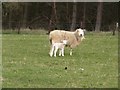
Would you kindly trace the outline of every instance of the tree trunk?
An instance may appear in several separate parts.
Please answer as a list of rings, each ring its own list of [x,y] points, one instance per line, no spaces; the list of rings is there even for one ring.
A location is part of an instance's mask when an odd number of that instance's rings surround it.
[[[11,22],[12,18],[11,20],[12,16],[12,12],[10,8],[9,13],[9,29],[11,29],[11,28],[12,20]]]
[[[51,17],[49,21],[49,26],[47,35],[48,34],[49,34],[53,26],[52,25],[54,21],[54,25],[56,29],[57,27],[56,26],[58,22],[57,13],[56,8],[56,4],[55,0],[53,0],[52,8],[51,13]]]
[[[71,21],[69,13],[69,2],[66,2],[66,16],[67,28],[68,30],[70,28],[69,23],[70,25]]]
[[[84,2],[84,6],[83,13],[83,24],[82,28],[85,28],[85,22],[86,10],[86,2]]]
[[[99,2],[98,4],[97,13],[96,23],[95,30],[97,32],[99,32],[101,27],[102,15],[103,2]]]
[[[53,9],[55,20],[55,24],[59,23],[58,22],[57,13],[56,7],[56,3],[55,0],[54,0],[53,5]]]
[[[76,24],[76,18],[77,8],[77,4],[74,0],[73,5],[73,11],[72,20],[72,24],[70,29],[72,32],[75,28]]]
[[[2,6],[2,2],[0,2],[0,14],[1,12],[0,17],[0,35],[1,33],[0,37],[2,34],[2,18],[3,20],[2,15],[2,10],[3,10]],[[1,42],[0,45],[1,46],[2,46]],[[2,37],[1,40],[0,41],[2,41]],[[2,51],[2,50],[1,49],[1,51]],[[1,54],[2,54],[2,53],[1,52]]]
[[[22,22],[18,21],[18,25],[17,30],[18,28],[18,34],[20,34],[21,23]]]
[[[26,28],[27,24],[26,21],[27,23],[27,17],[28,7],[28,3],[26,1],[25,6],[23,13],[23,17],[22,26],[24,28]]]

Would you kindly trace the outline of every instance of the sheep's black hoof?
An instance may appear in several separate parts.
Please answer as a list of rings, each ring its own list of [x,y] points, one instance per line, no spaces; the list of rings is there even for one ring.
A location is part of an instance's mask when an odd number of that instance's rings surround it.
[[[65,67],[65,70],[67,70],[67,67]]]

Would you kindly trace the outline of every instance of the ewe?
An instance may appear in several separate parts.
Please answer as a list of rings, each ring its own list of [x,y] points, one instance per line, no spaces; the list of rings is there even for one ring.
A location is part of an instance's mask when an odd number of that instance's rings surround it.
[[[63,40],[66,39],[67,41],[66,47],[67,46],[71,47],[70,48],[70,55],[72,55],[72,49],[80,44],[80,43],[84,38],[85,40],[84,33],[85,30],[84,30],[80,28],[79,29],[75,29],[77,30],[73,32],[70,31],[58,30],[51,31],[49,35],[49,39],[51,44],[51,48],[49,53],[51,57],[52,54],[53,56],[53,47],[54,43],[60,43],[62,39]]]

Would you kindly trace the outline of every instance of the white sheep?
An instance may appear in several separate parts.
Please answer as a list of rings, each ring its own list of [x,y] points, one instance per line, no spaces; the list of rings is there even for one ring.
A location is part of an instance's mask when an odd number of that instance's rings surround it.
[[[49,53],[51,56],[53,53],[53,49],[52,51],[53,43],[60,43],[62,39],[63,40],[66,39],[67,40],[67,44],[66,45],[70,47],[70,55],[72,55],[72,48],[73,48],[79,45],[82,40],[85,39],[84,35],[84,31],[86,30],[84,30],[80,28],[79,29],[75,29],[77,30],[72,32],[71,31],[57,30],[51,31],[49,35],[49,39],[51,44],[51,49]]]
[[[59,56],[62,56],[60,55],[64,56],[64,48],[67,43],[67,40],[63,40],[59,43],[53,43],[51,48],[51,52],[52,52],[53,52],[53,53],[49,53],[51,54],[49,55],[52,57],[54,52],[54,56],[55,58],[56,56],[56,54],[59,48]]]

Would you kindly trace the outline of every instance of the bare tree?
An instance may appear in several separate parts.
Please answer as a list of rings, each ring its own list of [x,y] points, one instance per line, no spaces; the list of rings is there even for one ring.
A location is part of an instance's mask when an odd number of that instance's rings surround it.
[[[0,1],[0,14],[1,12],[0,17],[0,35],[2,32],[2,3]],[[3,45],[1,44],[0,44],[1,47]],[[1,39],[0,41],[2,41]],[[0,70],[1,70],[1,69],[0,68]]]
[[[24,5],[23,17],[22,26],[24,28],[26,28],[27,24],[27,15],[28,9],[28,5],[27,1]]]
[[[20,34],[21,25],[21,21],[18,21],[18,24],[17,29],[18,29],[17,33]]]
[[[11,22],[12,18],[11,20],[12,16],[12,11],[13,10],[9,9],[9,28],[11,28],[11,26],[12,20]]]
[[[49,29],[47,34],[49,34],[51,30],[52,25],[53,23],[55,27],[56,26],[58,22],[57,14],[56,5],[56,1],[54,0],[53,1],[52,5],[49,4],[50,7],[51,5],[52,9],[51,14],[51,18],[49,20]]]
[[[84,2],[83,15],[83,24],[82,28],[85,28],[85,24],[86,12],[86,2]]]
[[[76,18],[77,8],[77,3],[74,1],[76,0],[74,0],[73,5],[73,11],[72,20],[72,24],[70,29],[71,31],[75,29],[76,22]]]
[[[83,18],[81,22],[80,21],[80,26],[81,28],[85,28],[85,19],[86,13],[85,15],[86,11],[86,2],[84,2],[83,7]]]
[[[55,0],[54,0],[53,5],[53,11],[55,19],[56,25],[58,23],[57,12],[56,8],[56,4]]]
[[[68,25],[71,21],[69,13],[69,2],[66,2],[66,18]]]
[[[103,2],[100,2],[103,0],[99,0],[97,11],[97,15],[96,22],[95,31],[98,32],[100,31],[102,18],[102,14]]]

